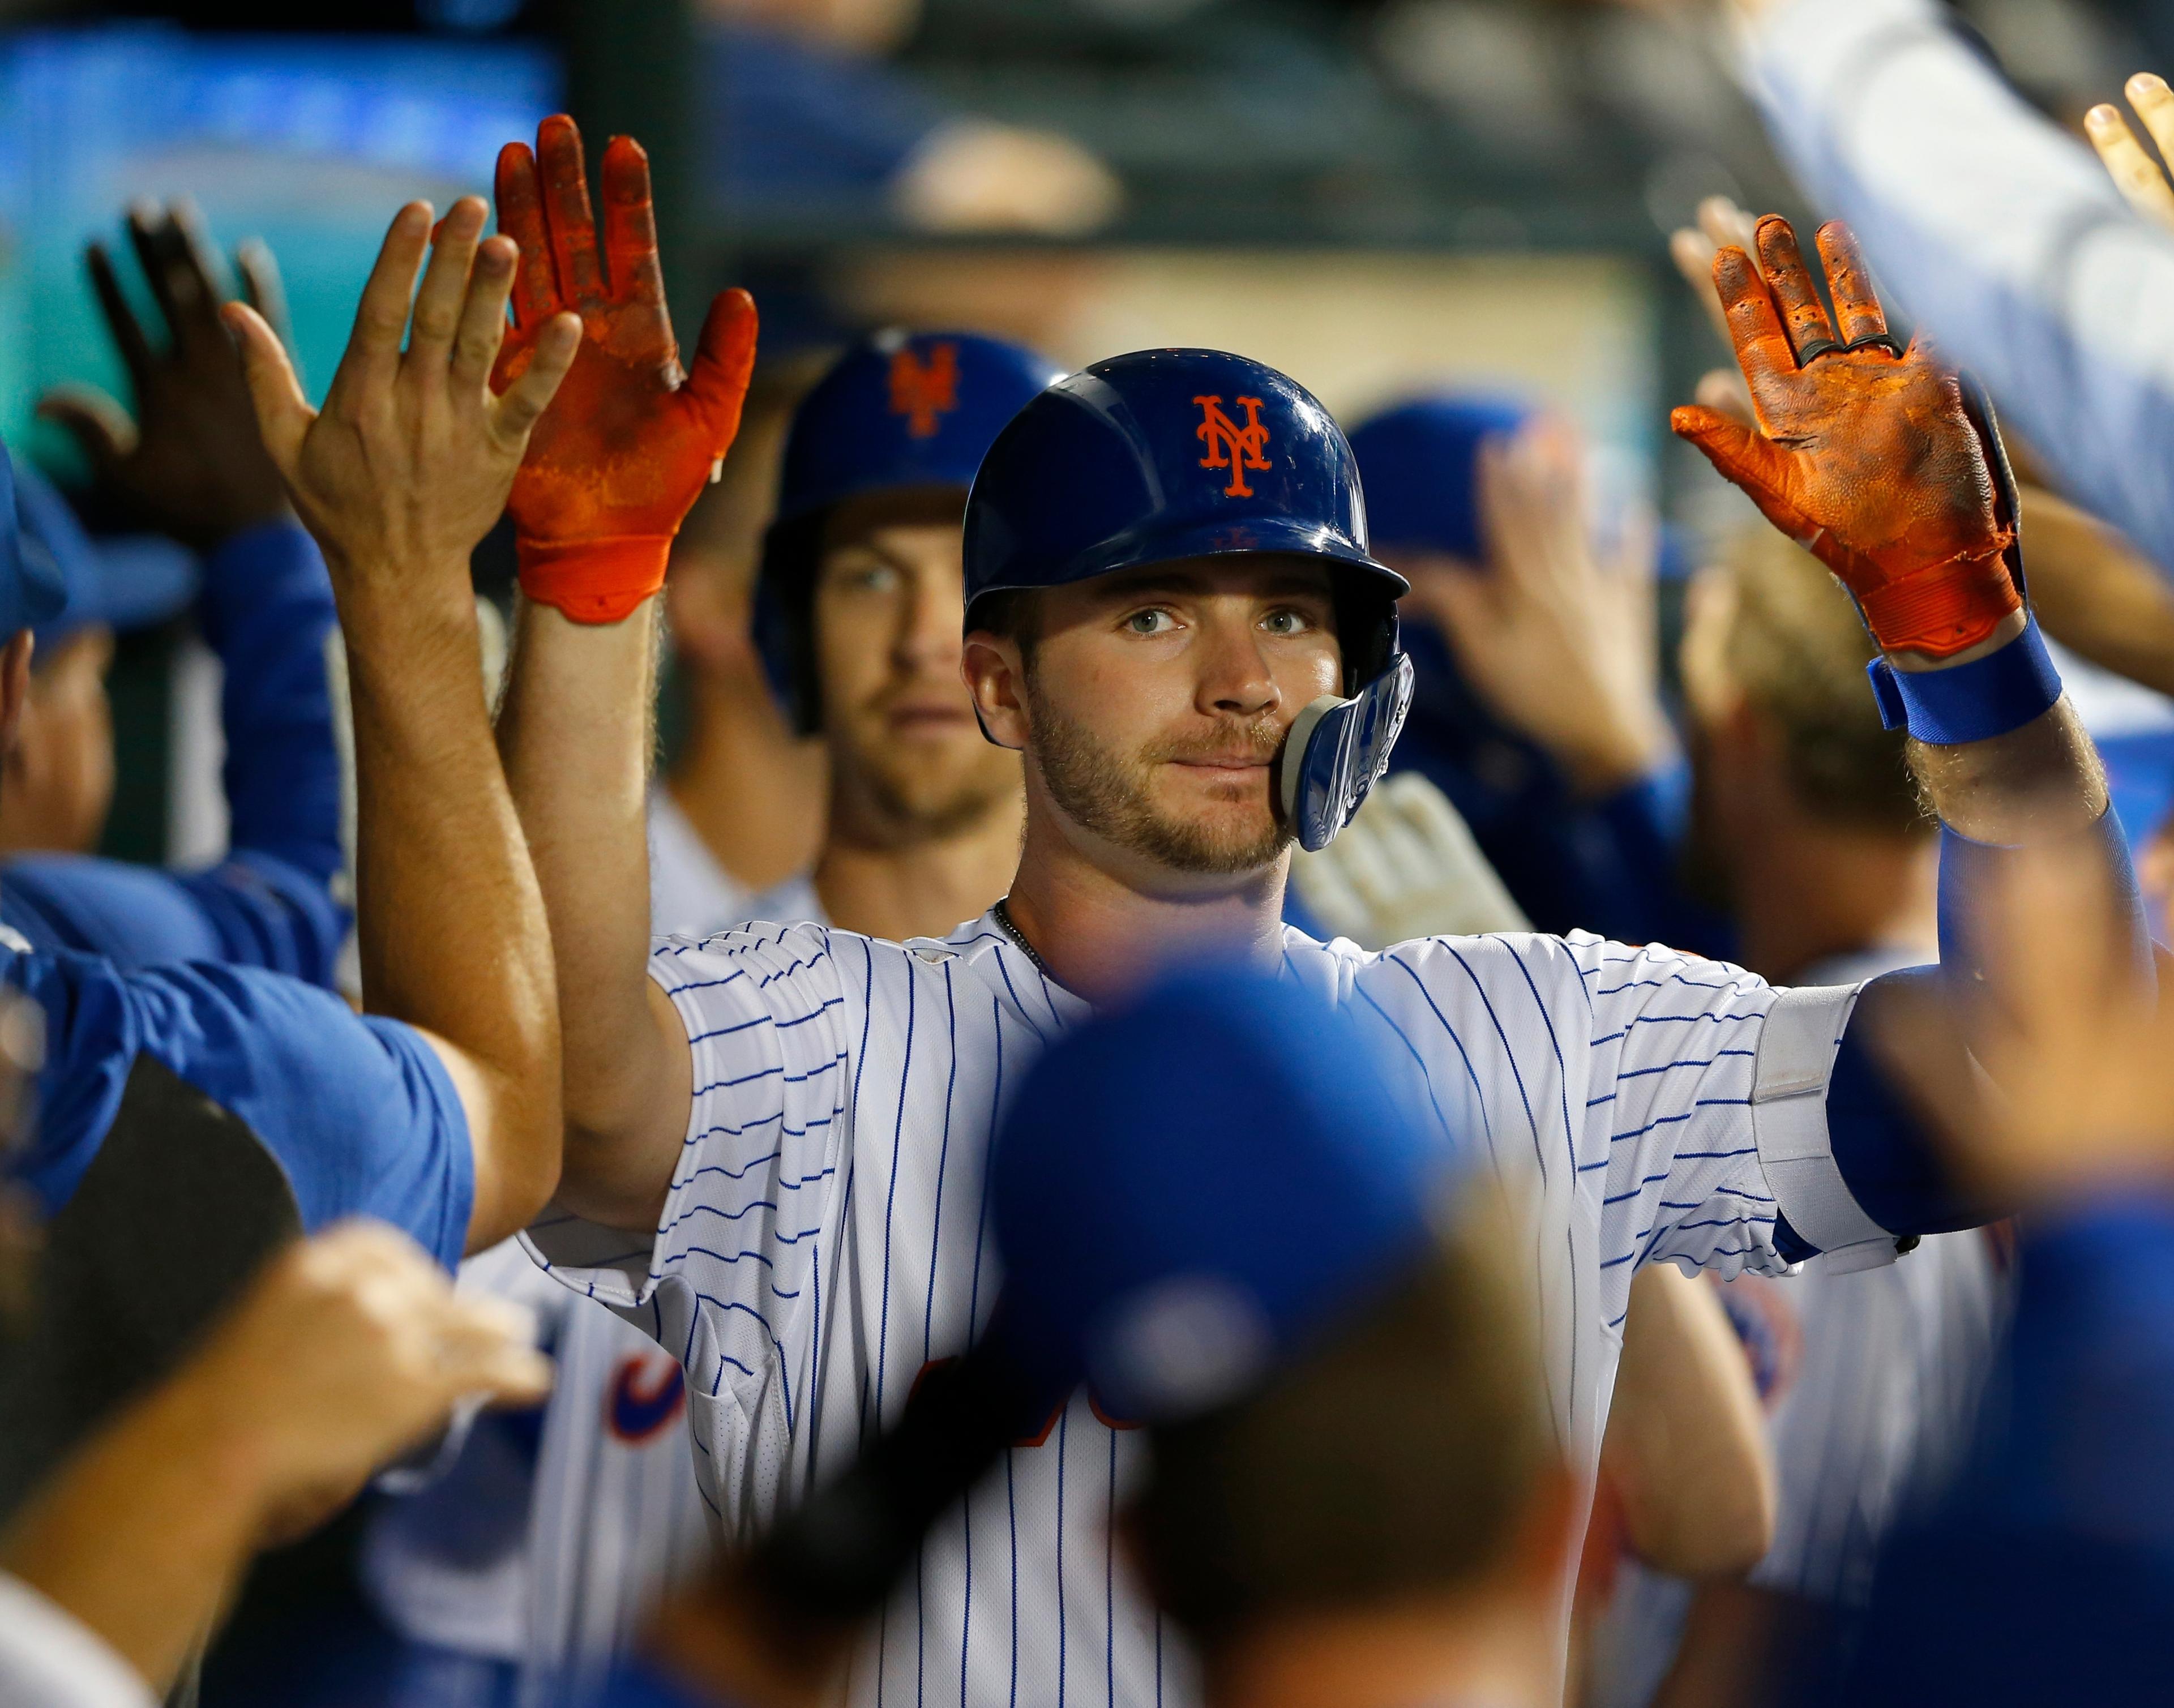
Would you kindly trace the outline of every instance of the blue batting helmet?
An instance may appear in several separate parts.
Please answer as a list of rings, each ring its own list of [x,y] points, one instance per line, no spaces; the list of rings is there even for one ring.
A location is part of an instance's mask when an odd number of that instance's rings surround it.
[[[1347,572],[1336,579],[1347,698],[1317,700],[1293,726],[1280,770],[1284,810],[1304,847],[1318,849],[1346,822],[1382,770],[1409,700],[1411,670],[1398,646],[1395,601],[1408,584],[1371,555],[1357,462],[1336,422],[1306,389],[1267,365],[1233,354],[1196,349],[1140,352],[1099,362],[1041,392],[996,438],[976,479],[966,512],[965,571],[968,628],[989,596],[1066,585],[1133,568],[1190,558],[1274,554],[1323,559]]]
[[[1533,413],[1528,406],[1506,396],[1452,393],[1417,399],[1376,414],[1352,430],[1349,441],[1367,482],[1373,539],[1382,546],[1441,551],[1476,561],[1484,555],[1476,495],[1476,463],[1482,443],[1517,432]]]
[[[911,333],[892,328],[862,339],[843,354],[795,411],[784,451],[776,516],[767,534],[756,594],[755,631],[767,673],[802,733],[814,732],[821,712],[812,658],[813,575],[825,519],[840,503],[879,492],[954,489],[964,495],[992,441],[1012,415],[1063,371],[1057,365],[1019,345],[968,332]]]

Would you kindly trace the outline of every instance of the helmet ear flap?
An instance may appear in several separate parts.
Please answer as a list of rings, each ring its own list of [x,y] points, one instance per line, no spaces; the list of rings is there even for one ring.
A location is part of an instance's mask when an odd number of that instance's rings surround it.
[[[1333,609],[1343,664],[1343,695],[1354,697],[1387,668],[1399,650],[1399,622],[1395,599],[1370,579],[1343,573],[1334,576]]]
[[[775,523],[766,532],[752,610],[753,636],[766,676],[796,734],[807,737],[820,732],[822,715],[819,680],[815,664],[813,609],[819,546],[827,510]]]

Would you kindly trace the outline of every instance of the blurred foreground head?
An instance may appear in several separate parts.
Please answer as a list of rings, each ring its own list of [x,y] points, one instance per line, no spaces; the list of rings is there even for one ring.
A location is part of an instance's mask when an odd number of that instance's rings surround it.
[[[1463,1184],[1397,1095],[1394,1065],[1370,1036],[1290,982],[1214,969],[1187,972],[1056,1046],[1030,1076],[993,1162],[992,1209],[1008,1274],[1003,1328],[1052,1386],[1076,1371],[1106,1411],[1149,1426],[1150,1472],[1123,1522],[1125,1539],[1156,1598],[1200,1647],[1214,1702],[1449,1700],[1484,1687],[1492,1701],[1543,1700],[1558,1662],[1549,1631],[1570,1540],[1568,1484],[1549,1432],[1535,1325],[1512,1261],[1509,1208],[1484,1185]]]

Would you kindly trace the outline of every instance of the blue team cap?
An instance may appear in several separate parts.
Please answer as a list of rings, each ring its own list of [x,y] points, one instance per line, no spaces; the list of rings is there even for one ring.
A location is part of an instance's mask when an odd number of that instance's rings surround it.
[[[31,621],[41,645],[95,623],[122,631],[150,626],[175,615],[193,599],[200,576],[195,554],[162,536],[146,535],[92,540],[67,499],[27,461],[16,471],[16,503],[23,557],[46,577],[58,581],[63,596],[58,609]]]
[[[788,523],[868,492],[928,487],[969,488],[992,440],[1023,405],[1063,374],[1060,366],[1032,351],[999,339],[965,332],[909,332],[892,328],[864,338],[846,352],[802,403],[793,418],[781,469],[777,521]]]
[[[1483,556],[1476,490],[1476,459],[1484,441],[1515,434],[1536,413],[1528,404],[1503,395],[1452,393],[1421,398],[1376,414],[1351,432],[1349,438],[1364,481],[1367,511],[1376,546],[1442,551],[1477,561]]]
[[[24,532],[19,522],[18,480],[15,468],[3,445],[0,446],[0,643],[22,630],[49,622],[64,608],[68,592],[58,565],[46,554],[25,550]]]
[[[1007,1350],[1042,1392],[1065,1392],[1084,1379],[1106,1413],[1142,1422],[1173,1421],[1232,1399],[1429,1247],[1445,1158],[1394,1094],[1393,1067],[1350,1019],[1292,983],[1222,965],[1176,974],[1128,1008],[1102,1014],[1057,1043],[1028,1073],[992,1156],[991,1213],[1007,1277],[1002,1311]]]

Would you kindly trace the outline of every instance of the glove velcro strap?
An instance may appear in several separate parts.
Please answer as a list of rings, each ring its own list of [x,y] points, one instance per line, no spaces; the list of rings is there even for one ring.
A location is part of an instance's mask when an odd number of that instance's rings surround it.
[[[546,542],[516,537],[519,583],[526,597],[554,607],[573,621],[593,625],[619,622],[662,586],[672,542],[671,535],[604,538],[572,542]]]
[[[1954,559],[1902,578],[1854,592],[1866,626],[1884,651],[1914,651],[1936,657],[1950,657],[1987,640],[2003,619],[2021,607],[2023,601],[2004,558],[2010,538],[2004,532],[1996,544],[1982,554]]]
[[[2059,700],[2063,689],[2058,673],[2034,619],[2020,635],[1995,651],[1969,663],[1924,672],[1895,671],[1884,657],[1872,660],[1867,668],[1885,728],[1906,727],[1912,738],[1931,745],[1953,745],[1994,738],[2032,722]]]

